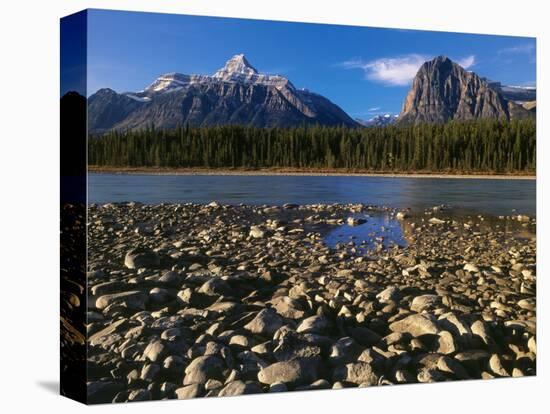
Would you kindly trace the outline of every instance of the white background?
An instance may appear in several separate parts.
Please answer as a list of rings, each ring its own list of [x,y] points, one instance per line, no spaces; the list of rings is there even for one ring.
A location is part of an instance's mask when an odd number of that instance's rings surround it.
[[[94,412],[125,412],[140,413],[160,410],[164,413],[191,411],[256,412],[264,413],[281,412],[396,412],[495,413],[548,412],[549,377],[546,315],[550,293],[547,279],[548,257],[540,253],[548,250],[548,212],[543,211],[549,199],[543,187],[550,179],[548,175],[548,117],[542,117],[549,107],[548,101],[550,24],[544,0],[498,1],[462,0],[457,2],[389,0],[372,2],[346,0],[324,1],[273,0],[268,2],[236,0],[164,0],[160,1],[134,0],[49,0],[43,1],[3,0],[0,15],[0,169],[0,348],[0,410],[6,413],[21,412],[77,413],[86,410],[84,406],[57,395],[58,371],[58,251],[59,138],[58,133],[59,74],[59,18],[87,7],[167,12],[237,17],[483,33],[537,36],[538,138],[538,328],[538,376],[534,378],[388,387],[334,391],[322,391],[214,399],[109,405],[86,408]]]

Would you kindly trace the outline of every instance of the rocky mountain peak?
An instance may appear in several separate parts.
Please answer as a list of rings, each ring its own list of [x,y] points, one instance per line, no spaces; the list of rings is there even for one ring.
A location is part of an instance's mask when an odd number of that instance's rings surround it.
[[[414,123],[423,122],[446,122],[450,120],[467,120],[485,118],[510,119],[511,115],[511,108],[509,102],[497,91],[490,87],[488,83],[473,72],[469,72],[446,56],[438,56],[433,59],[424,63],[417,72],[412,85],[405,99],[398,122]]]
[[[218,70],[213,76],[215,78],[222,78],[228,74],[254,75],[259,73],[250,63],[246,58],[244,54],[237,54],[232,57],[225,63],[224,67]]]

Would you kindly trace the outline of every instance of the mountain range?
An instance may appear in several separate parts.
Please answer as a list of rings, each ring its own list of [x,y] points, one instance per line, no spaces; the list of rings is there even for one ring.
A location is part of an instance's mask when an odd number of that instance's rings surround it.
[[[204,126],[239,124],[261,127],[286,127],[317,124],[329,126],[359,127],[364,126],[383,126],[395,123],[445,122],[451,120],[465,120],[485,118],[512,119],[532,116],[536,109],[536,89],[504,86],[499,83],[482,78],[441,55],[423,64],[414,79],[399,116],[389,115],[377,116],[368,121],[354,120],[345,111],[325,97],[305,89],[296,88],[286,77],[259,73],[241,53],[228,60],[224,66],[212,75],[189,75],[178,73],[167,73],[160,76],[142,91],[118,93],[108,88],[100,89],[88,98],[88,129],[91,134],[101,134],[111,130],[137,130],[152,126],[156,128],[171,129],[179,125]]]
[[[211,76],[174,73],[163,74],[142,91],[134,93],[118,93],[110,89],[101,89],[89,97],[89,112],[88,125],[91,133],[100,133],[110,130],[140,129],[152,125],[159,128],[173,128],[178,125],[203,126],[230,124],[243,124],[260,127],[274,126],[287,127],[304,124],[341,125],[353,127],[359,125],[339,107],[323,96],[304,89],[297,89],[287,78],[277,75],[260,74],[248,61],[243,54],[234,56],[220,69]]]

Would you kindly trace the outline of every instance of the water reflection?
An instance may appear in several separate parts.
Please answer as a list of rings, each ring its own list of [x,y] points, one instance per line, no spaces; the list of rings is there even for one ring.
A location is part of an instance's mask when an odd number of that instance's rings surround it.
[[[396,246],[404,247],[408,244],[402,228],[403,223],[393,218],[388,214],[378,214],[372,215],[356,214],[352,217],[366,219],[365,223],[353,226],[345,224],[334,227],[329,230],[323,235],[323,239],[326,245],[331,248],[336,248],[340,245],[346,245],[351,242],[358,251],[366,251],[379,248],[380,247],[386,249]]]

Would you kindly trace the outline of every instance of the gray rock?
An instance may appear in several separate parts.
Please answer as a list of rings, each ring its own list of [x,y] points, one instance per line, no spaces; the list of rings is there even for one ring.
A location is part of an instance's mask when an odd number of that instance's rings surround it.
[[[438,345],[437,352],[443,354],[447,355],[452,354],[457,351],[457,347],[455,343],[454,339],[451,333],[447,331],[440,331],[438,334]]]
[[[352,362],[356,361],[358,357],[362,352],[363,348],[355,342],[352,338],[348,337],[344,337],[337,340],[332,346],[329,353],[328,360],[329,364],[334,366],[341,365]]]
[[[376,297],[380,303],[387,304],[399,300],[400,296],[400,290],[398,287],[394,286],[390,286],[381,292],[376,295]]]
[[[157,376],[160,371],[160,366],[157,364],[147,364],[142,368],[140,376],[141,379],[148,382],[152,382]]]
[[[360,344],[364,346],[373,346],[379,343],[382,337],[377,333],[368,328],[364,327],[356,327],[351,329],[351,336]]]
[[[370,363],[360,361],[360,362],[351,363],[335,368],[333,376],[333,381],[340,381],[352,383],[359,385],[359,384],[370,385],[377,385],[379,380],[378,375],[374,371]]]
[[[330,328],[332,324],[326,316],[322,315],[317,315],[304,319],[298,326],[296,330],[299,333],[311,333],[322,334],[326,332]]]
[[[471,332],[482,340],[485,344],[485,345],[490,346],[494,344],[494,340],[490,334],[488,329],[486,325],[483,321],[479,320],[478,320],[471,324]]]
[[[284,383],[280,382],[277,382],[270,385],[269,390],[270,393],[280,392],[284,392],[288,391],[288,389],[286,385]]]
[[[199,383],[192,384],[182,387],[175,390],[176,397],[179,399],[189,399],[203,396],[204,390],[204,385]]]
[[[262,393],[263,391],[261,387],[258,383],[254,382],[244,382],[240,380],[236,380],[231,382],[224,386],[219,393],[218,396],[234,396],[248,394]]]
[[[175,355],[171,355],[167,357],[166,357],[163,362],[163,368],[167,371],[174,373],[178,373],[183,372],[185,366],[185,362],[183,358],[179,356]]]
[[[448,380],[444,373],[436,369],[422,368],[418,373],[417,378],[418,382],[423,383],[438,382]]]
[[[101,310],[106,308],[111,305],[118,304],[132,310],[144,310],[148,299],[148,296],[144,293],[140,291],[127,291],[129,292],[124,292],[104,295],[99,297],[96,301],[96,307]]]
[[[176,297],[175,292],[173,292],[167,289],[163,288],[156,287],[152,289],[151,289],[149,293],[149,299],[152,303],[161,304],[166,302]]]
[[[415,312],[421,313],[422,311],[435,308],[441,304],[441,298],[437,295],[427,294],[425,295],[418,296],[413,299],[410,309]]]
[[[146,347],[143,353],[144,357],[153,362],[159,361],[164,354],[166,350],[165,346],[161,341],[157,339],[153,339]]]
[[[90,345],[95,346],[100,346],[104,345],[107,347],[112,344],[122,339],[124,333],[128,328],[129,324],[126,319],[121,319],[116,321],[89,337],[89,341]]]
[[[250,229],[250,236],[254,238],[262,238],[265,236],[265,232],[263,230],[256,226],[251,226]]]
[[[457,379],[469,379],[471,378],[463,366],[459,362],[454,359],[447,356],[443,356],[438,359],[437,364],[437,369],[443,372],[448,373],[452,375]]]
[[[180,275],[180,274],[174,271],[165,271],[158,279],[159,282],[164,283],[171,285],[176,286],[181,282],[183,278]]]
[[[215,356],[199,356],[190,363],[185,370],[185,375],[183,385],[198,384],[205,384],[210,379],[223,380],[223,361],[219,358]]]
[[[110,403],[118,392],[124,388],[124,384],[114,381],[91,381],[87,383],[87,393],[88,403]]]
[[[527,299],[523,299],[517,302],[517,305],[522,309],[530,311],[536,311],[536,302],[534,298],[529,298]]]
[[[281,327],[283,322],[280,316],[271,308],[266,308],[268,309],[264,309],[257,314],[254,319],[243,327],[252,333],[265,336],[272,337],[275,332]]]
[[[125,266],[131,269],[148,268],[154,268],[160,266],[160,258],[158,254],[151,249],[141,248],[136,248],[127,252],[124,262]]]
[[[305,312],[303,309],[302,302],[299,300],[291,298],[287,296],[283,296],[273,299],[272,302],[273,306],[277,313],[286,318],[293,319],[300,319],[305,316]]]
[[[293,360],[278,362],[263,368],[258,374],[258,380],[262,383],[271,385],[280,382],[294,386],[306,384],[315,381],[318,377],[319,361],[315,358],[301,358]]]
[[[276,361],[288,361],[297,358],[310,358],[322,355],[321,354],[321,346],[307,339],[303,336],[291,331],[283,334],[273,351]]]
[[[126,284],[122,282],[118,281],[107,281],[109,282],[100,283],[96,285],[92,286],[91,291],[94,296],[100,296],[111,293],[119,292],[125,288]]]
[[[421,336],[427,334],[438,334],[439,329],[433,318],[423,314],[414,314],[392,323],[391,323],[389,327],[392,332],[407,333],[415,337]]]
[[[233,291],[229,284],[224,280],[217,278],[211,278],[202,285],[199,290],[199,293],[203,293],[210,296],[222,295],[225,296],[232,296]]]
[[[128,396],[128,401],[148,401],[152,399],[152,397],[151,392],[147,389],[139,389],[135,390],[131,390]]]
[[[504,367],[500,358],[497,354],[494,354],[490,357],[489,362],[489,367],[492,372],[497,375],[501,377],[509,377],[510,375],[506,369]]]

